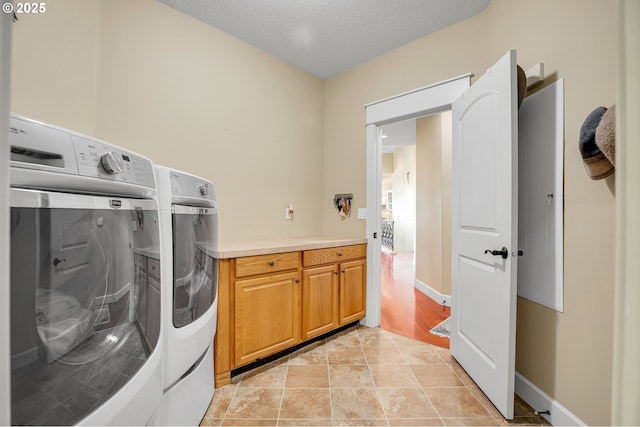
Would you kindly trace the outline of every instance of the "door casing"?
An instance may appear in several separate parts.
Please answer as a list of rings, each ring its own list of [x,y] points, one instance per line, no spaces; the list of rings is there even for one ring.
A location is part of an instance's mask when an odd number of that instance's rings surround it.
[[[452,102],[470,87],[473,74],[469,73],[454,78],[408,92],[400,94],[365,105],[366,111],[367,159],[367,180],[366,201],[367,208],[366,233],[368,242],[367,249],[367,299],[366,303],[367,311],[362,323],[370,327],[376,327],[380,325],[381,317],[381,259],[380,255],[381,247],[381,167],[382,151],[380,129],[382,125],[398,121],[425,116],[450,110]]]

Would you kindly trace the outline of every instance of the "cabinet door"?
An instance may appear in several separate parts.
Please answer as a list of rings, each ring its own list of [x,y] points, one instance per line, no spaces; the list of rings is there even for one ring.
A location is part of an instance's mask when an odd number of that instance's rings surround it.
[[[269,355],[294,345],[300,341],[300,286],[297,272],[287,273],[241,280],[236,280],[235,285],[235,364],[239,366]]]
[[[359,319],[365,316],[366,292],[366,260],[360,260],[340,264],[340,289],[339,294],[340,325],[345,324]]]
[[[327,266],[303,270],[302,289],[302,339],[305,340],[322,334],[338,327],[338,270],[336,265],[329,265]]]

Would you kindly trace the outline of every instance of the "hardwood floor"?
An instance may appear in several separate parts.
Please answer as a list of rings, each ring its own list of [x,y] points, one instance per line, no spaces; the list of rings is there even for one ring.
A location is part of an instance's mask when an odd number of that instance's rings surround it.
[[[393,256],[382,252],[381,293],[381,328],[393,332],[446,348],[449,348],[449,339],[431,334],[429,330],[447,318],[450,314],[450,307],[441,306],[418,290],[414,288],[415,269],[413,263],[413,253],[399,253]]]

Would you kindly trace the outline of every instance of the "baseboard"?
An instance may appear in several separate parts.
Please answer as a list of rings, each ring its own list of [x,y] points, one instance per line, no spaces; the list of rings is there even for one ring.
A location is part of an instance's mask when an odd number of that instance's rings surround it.
[[[445,295],[435,290],[426,284],[417,279],[414,279],[414,287],[418,290],[437,303],[437,304],[450,307],[450,303],[451,299],[450,295]]]
[[[516,371],[515,386],[515,393],[520,397],[535,410],[540,412],[549,410],[550,414],[539,414],[542,416],[554,426],[584,426],[588,425],[585,423],[558,402],[553,399],[523,376]]]

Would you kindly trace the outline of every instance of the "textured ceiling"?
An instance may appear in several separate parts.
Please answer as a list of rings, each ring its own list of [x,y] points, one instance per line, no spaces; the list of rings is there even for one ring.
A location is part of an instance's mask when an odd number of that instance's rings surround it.
[[[267,52],[289,63],[323,78],[328,78],[408,43],[479,13],[489,4],[490,0],[158,0],[167,5]]]

